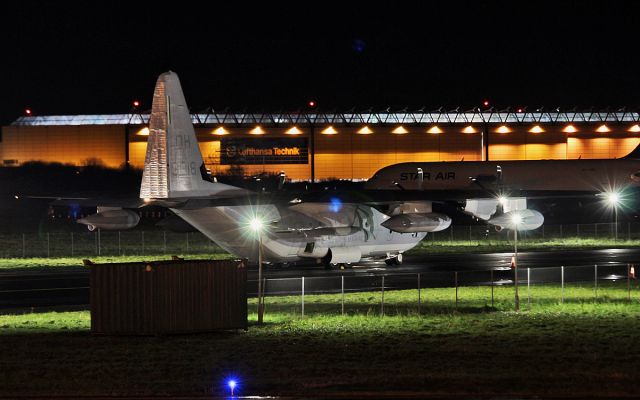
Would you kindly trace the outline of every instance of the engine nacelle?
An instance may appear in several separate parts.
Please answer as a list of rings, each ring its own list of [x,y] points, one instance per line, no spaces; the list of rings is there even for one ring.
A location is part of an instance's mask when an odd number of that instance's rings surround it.
[[[339,247],[337,248],[330,248],[325,258],[328,262],[332,264],[349,263],[355,263],[360,261],[362,257],[362,253],[360,247]]]
[[[85,224],[91,232],[96,229],[113,230],[122,230],[134,228],[139,223],[140,217],[137,213],[129,210],[121,210],[109,210],[100,212],[77,220],[78,223]]]
[[[535,210],[526,209],[507,212],[497,217],[492,218],[487,222],[501,229],[508,229],[513,230],[517,227],[518,231],[527,231],[536,229],[543,225],[544,219],[542,214]]]
[[[397,215],[390,218],[381,224],[382,226],[395,232],[402,233],[433,232],[441,231],[448,228],[451,224],[451,218],[447,215],[436,213],[411,213]]]

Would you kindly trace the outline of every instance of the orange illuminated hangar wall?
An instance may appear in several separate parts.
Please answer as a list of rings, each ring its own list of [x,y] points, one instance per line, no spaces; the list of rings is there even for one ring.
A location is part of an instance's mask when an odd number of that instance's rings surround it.
[[[241,174],[251,176],[264,173],[277,174],[282,171],[292,180],[309,180],[313,170],[316,180],[339,179],[368,179],[379,169],[395,163],[418,161],[452,161],[619,158],[631,152],[640,142],[640,116],[636,113],[590,114],[544,113],[534,116],[507,114],[419,113],[415,114],[367,114],[333,115],[315,114],[311,116],[263,114],[196,114],[192,116],[205,163],[214,175],[227,174]],[[80,165],[96,163],[116,168],[128,162],[131,166],[143,168],[148,131],[145,127],[148,116],[137,114],[116,115],[43,117],[23,117],[3,129],[0,138],[0,159],[3,165],[17,165],[29,161],[59,162]]]
[[[226,174],[242,174],[246,176],[251,176],[264,173],[277,174],[284,170],[289,178],[297,180],[307,180],[310,175],[310,154],[306,157],[305,162],[298,160],[298,163],[281,164],[273,162],[262,163],[257,155],[249,165],[246,159],[235,162],[227,156],[229,152],[229,146],[225,146],[225,142],[239,139],[250,144],[254,141],[263,142],[272,140],[285,139],[284,143],[277,143],[269,148],[274,153],[275,158],[287,159],[287,152],[294,153],[297,149],[287,145],[287,140],[298,140],[302,138],[307,144],[304,150],[308,153],[309,129],[297,128],[291,133],[291,127],[283,128],[276,128],[262,127],[258,130],[254,127],[209,127],[205,128],[197,127],[196,132],[204,162],[213,175]],[[146,152],[146,136],[139,130],[130,135],[129,149],[130,165],[140,168],[143,168]]]
[[[18,165],[29,161],[58,162],[66,164],[81,165],[98,164],[114,168],[122,166],[125,161],[125,153],[123,128],[119,126],[110,126],[3,126],[0,144],[0,155],[3,165]]]
[[[367,179],[382,167],[401,162],[436,161],[477,161],[485,159],[488,144],[488,160],[517,160],[619,158],[629,153],[640,144],[640,133],[629,131],[629,126],[612,126],[609,132],[596,132],[600,125],[582,125],[574,132],[564,132],[565,125],[547,125],[541,124],[517,125],[493,124],[483,127],[478,125],[450,124],[415,126],[374,125],[344,126],[327,124],[314,128],[316,179]],[[276,164],[230,165],[221,162],[221,154],[225,152],[222,142],[225,138],[248,138],[263,139],[294,136],[286,133],[289,129],[262,127],[257,135],[254,126],[242,127],[213,127],[196,129],[205,164],[215,175],[240,171],[246,175],[286,172],[289,178],[297,180],[308,180],[310,176],[310,161],[306,164]],[[131,164],[139,168],[145,163],[146,137],[132,137],[130,144]],[[298,137],[310,139],[310,127],[296,127]]]

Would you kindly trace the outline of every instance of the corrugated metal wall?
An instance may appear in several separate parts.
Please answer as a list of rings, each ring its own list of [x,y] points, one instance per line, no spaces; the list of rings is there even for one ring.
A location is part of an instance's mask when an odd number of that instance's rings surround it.
[[[247,329],[246,261],[237,260],[229,261],[197,260],[199,261],[167,261],[142,263],[96,264],[91,267],[91,329],[93,333],[106,334],[160,334],[202,332],[229,329]]]

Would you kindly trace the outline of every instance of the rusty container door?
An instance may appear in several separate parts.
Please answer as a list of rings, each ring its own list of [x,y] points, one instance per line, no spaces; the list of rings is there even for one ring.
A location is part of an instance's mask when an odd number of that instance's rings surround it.
[[[203,332],[230,329],[247,329],[246,262],[241,260],[225,261],[195,260],[193,261],[168,261],[141,263],[107,264],[96,264],[91,267],[91,328],[93,333],[102,334],[161,334]]]

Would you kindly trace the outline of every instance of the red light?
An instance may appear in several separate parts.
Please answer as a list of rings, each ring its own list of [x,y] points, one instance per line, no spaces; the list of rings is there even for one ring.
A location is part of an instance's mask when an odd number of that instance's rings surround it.
[[[27,115],[31,115],[32,113],[31,109],[27,109],[29,108],[25,109],[25,114]]]
[[[489,106],[489,102],[490,101],[486,100],[484,102],[483,100],[483,104],[485,107]]]
[[[137,101],[133,101],[133,105],[134,107],[138,107],[140,106],[140,102],[136,100]]]
[[[522,113],[523,111],[523,109],[522,108],[518,108],[517,111],[518,113]]]
[[[315,107],[315,101],[309,101],[308,105],[310,106],[308,107]]]

